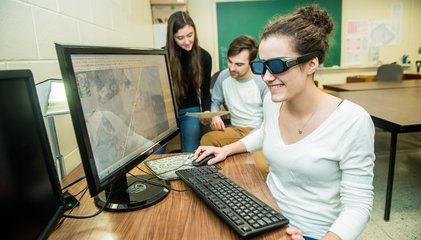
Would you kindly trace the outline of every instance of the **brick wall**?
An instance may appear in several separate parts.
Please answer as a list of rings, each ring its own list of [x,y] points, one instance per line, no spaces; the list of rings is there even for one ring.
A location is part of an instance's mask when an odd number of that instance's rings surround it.
[[[151,10],[149,0],[0,0],[0,70],[11,69],[31,69],[36,83],[51,78],[62,78],[57,60],[54,43],[85,45],[118,46],[125,47],[153,47],[153,38]],[[61,154],[64,156],[67,171],[69,171],[80,162],[79,153],[73,131],[72,123],[69,115],[63,115],[55,118],[57,132]]]

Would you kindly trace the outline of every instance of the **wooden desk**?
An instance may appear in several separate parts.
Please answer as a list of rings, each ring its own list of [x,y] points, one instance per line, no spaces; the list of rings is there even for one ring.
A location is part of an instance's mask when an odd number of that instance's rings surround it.
[[[421,131],[421,107],[419,103],[421,100],[421,88],[412,87],[414,88],[403,88],[361,91],[352,91],[338,92],[330,93],[343,99],[347,99],[365,108],[371,116],[375,125],[378,127],[391,132],[391,137],[389,161],[389,165],[386,197],[384,218],[387,222],[390,217],[391,202],[393,189],[393,180],[394,176],[396,153],[397,137],[397,133],[417,132]]]
[[[398,88],[402,88],[421,87],[421,79],[417,80],[413,80],[397,81],[384,81],[376,82],[378,81],[368,82],[360,82],[341,84],[324,85],[323,88],[328,90],[335,91],[349,91],[370,90],[387,89]]]
[[[402,79],[402,80],[417,79],[421,79],[421,75],[419,74],[404,73]]]
[[[129,239],[201,239],[238,239],[239,237],[209,208],[192,191],[182,192],[171,191],[169,195],[158,203],[147,208],[129,212],[103,212],[95,217],[87,219],[66,219],[62,226],[51,234],[50,239]],[[230,157],[220,164],[222,173],[274,208],[280,210],[266,185],[265,180],[256,166],[250,154],[241,154]],[[86,215],[94,213],[98,210],[88,192],[80,204],[71,214],[76,215]],[[285,229],[280,229],[263,235],[254,239],[288,239],[285,233]],[[63,187],[84,174],[83,170],[80,166],[62,180]],[[82,190],[86,185],[86,181],[82,181],[70,188],[70,192],[74,194]],[[170,182],[173,189],[185,189],[189,188],[180,180]],[[153,155],[150,159],[156,158],[163,155]],[[139,169],[134,169],[132,173],[138,173]]]
[[[346,82],[348,83],[355,82],[368,82],[375,81],[376,75],[357,75],[355,76],[349,76],[346,78]],[[404,73],[402,77],[402,80],[417,79],[421,79],[421,75],[419,74]]]

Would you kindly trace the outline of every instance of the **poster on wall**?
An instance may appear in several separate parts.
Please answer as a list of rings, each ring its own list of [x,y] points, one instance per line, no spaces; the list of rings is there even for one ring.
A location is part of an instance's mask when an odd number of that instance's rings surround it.
[[[391,4],[391,18],[387,19],[376,19],[370,20],[366,19],[360,20],[349,20],[346,25],[345,54],[345,65],[360,65],[364,62],[367,62],[371,64],[377,64],[379,61],[379,48],[386,46],[401,45],[401,39],[403,7],[401,4]]]

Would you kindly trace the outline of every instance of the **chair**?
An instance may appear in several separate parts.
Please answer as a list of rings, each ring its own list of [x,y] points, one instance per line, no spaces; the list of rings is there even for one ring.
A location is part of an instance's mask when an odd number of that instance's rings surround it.
[[[402,80],[403,74],[403,68],[401,65],[395,64],[383,64],[385,65],[381,65],[377,70],[377,73],[375,79],[377,81],[395,81]]]
[[[222,70],[218,70],[218,71],[214,73],[211,77],[210,90],[211,94],[216,81],[219,75]],[[203,135],[208,132],[212,130],[209,125],[205,125],[207,126],[202,127],[202,135]],[[230,125],[230,121],[229,116],[228,117],[224,117],[222,118],[226,126]],[[221,109],[223,111],[224,111],[228,109],[224,103]]]
[[[212,90],[215,83],[221,71],[220,69],[219,71],[215,72],[211,77],[210,89]]]

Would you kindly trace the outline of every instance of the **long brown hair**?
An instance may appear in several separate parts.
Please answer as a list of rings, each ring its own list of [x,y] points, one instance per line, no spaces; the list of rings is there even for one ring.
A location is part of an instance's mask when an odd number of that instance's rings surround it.
[[[183,81],[182,71],[182,67],[180,61],[181,53],[182,49],[179,47],[175,41],[174,36],[178,31],[180,29],[187,25],[191,26],[194,30],[194,41],[193,46],[191,52],[191,60],[188,67],[191,67],[192,76],[194,77],[193,81],[194,87],[196,90],[198,98],[200,98],[200,89],[202,81],[202,69],[200,53],[200,47],[198,43],[197,31],[194,23],[191,17],[187,13],[182,11],[178,11],[171,15],[168,21],[167,30],[167,34],[166,49],[168,54],[171,71],[172,78],[175,90],[175,94],[178,102],[187,94],[188,85],[188,81]]]

